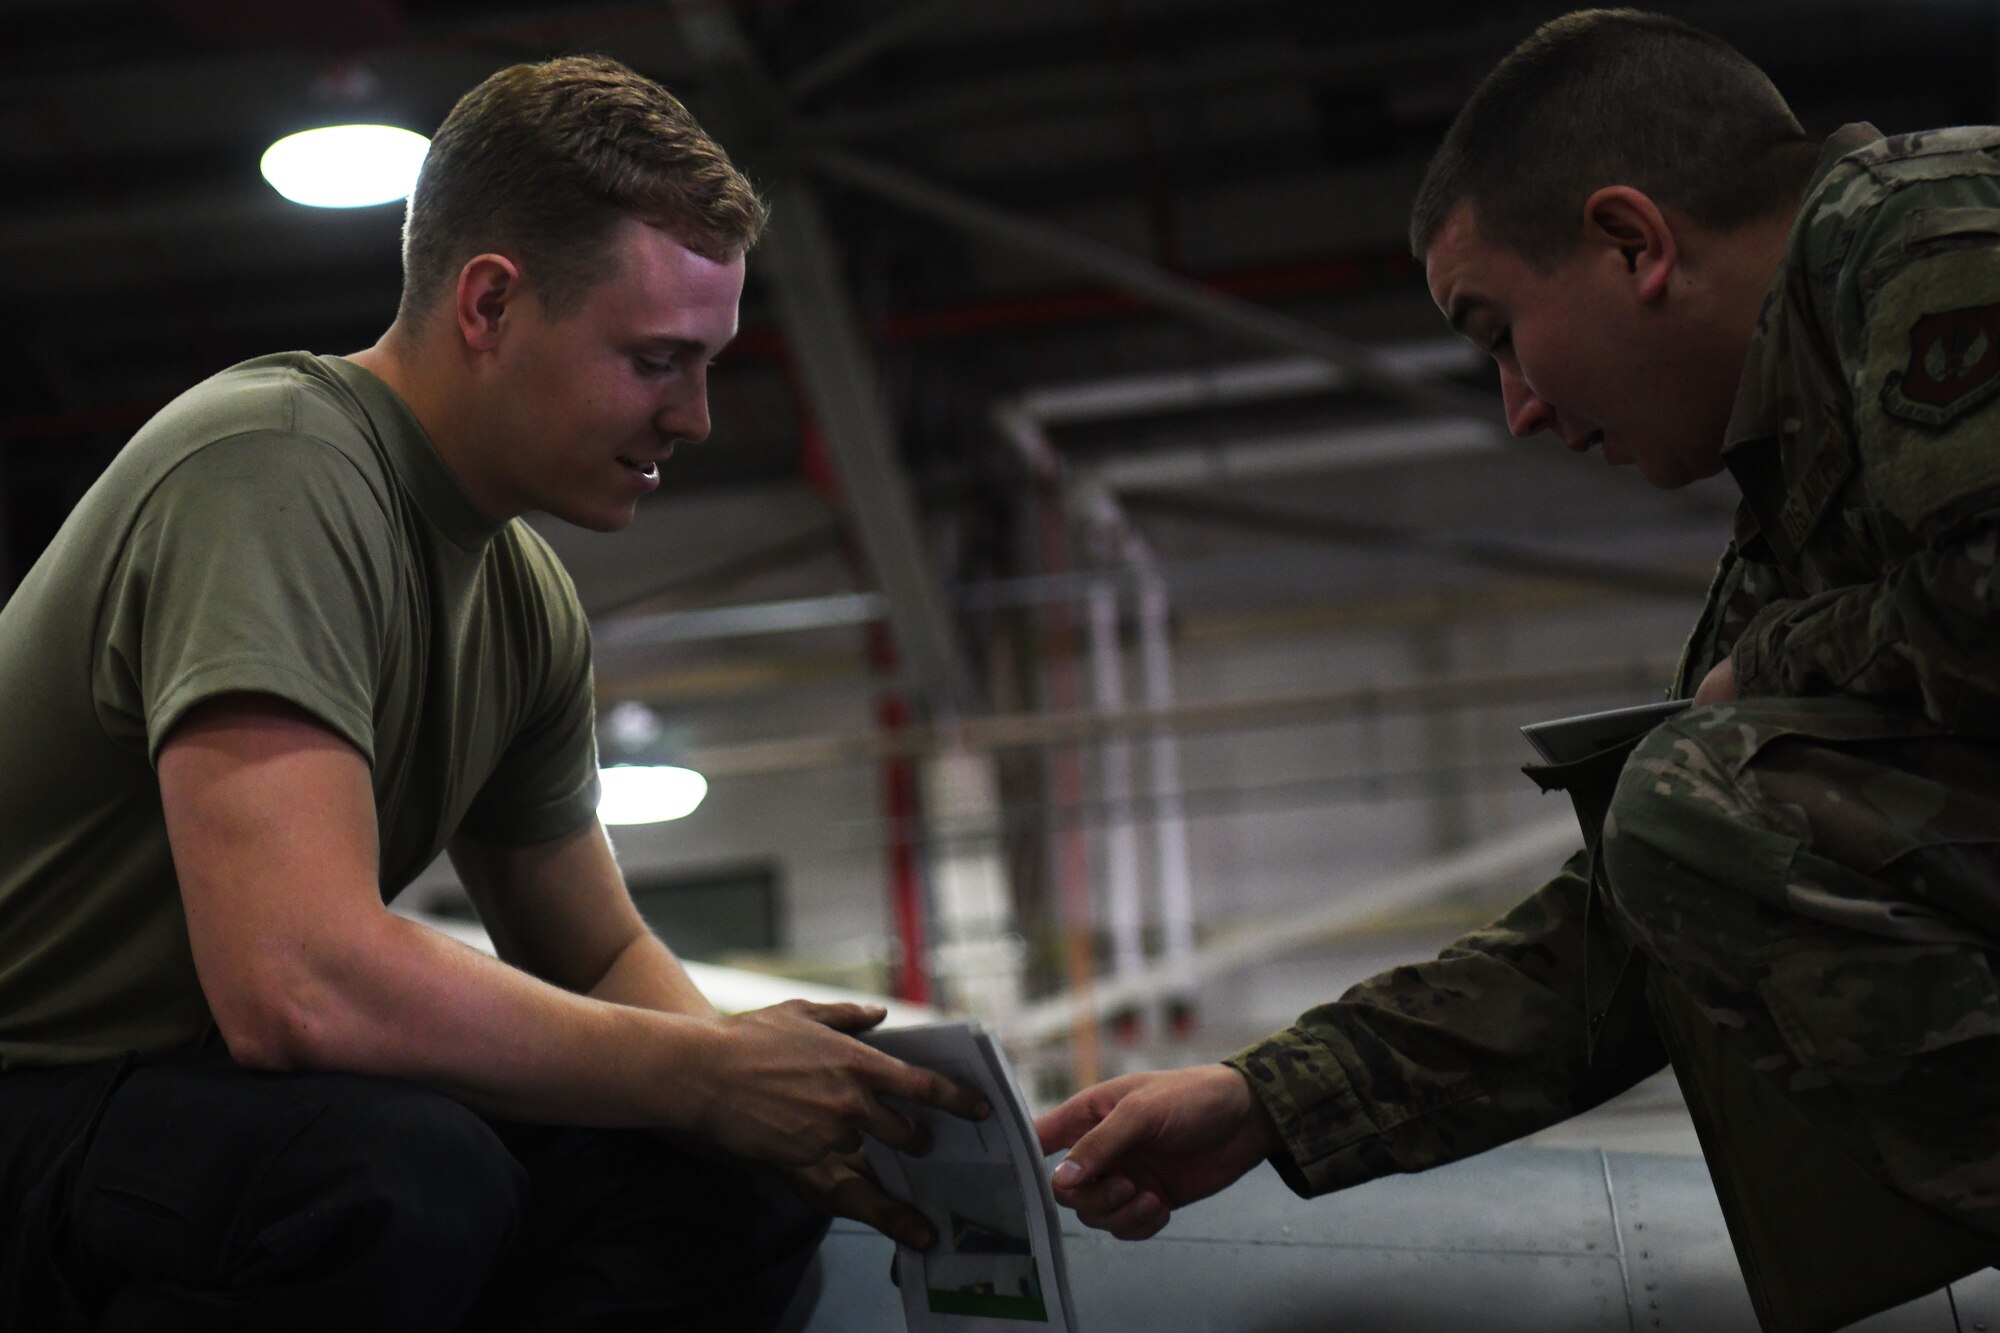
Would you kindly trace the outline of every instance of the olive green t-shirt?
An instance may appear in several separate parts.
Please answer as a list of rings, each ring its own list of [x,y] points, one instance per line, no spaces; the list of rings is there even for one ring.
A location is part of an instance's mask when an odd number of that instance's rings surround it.
[[[291,353],[258,358],[218,374],[174,400],[134,436],[80,503],[0,614],[0,1066],[63,1063],[199,1041],[210,1020],[193,965],[153,765],[174,724],[201,700],[240,690],[276,695],[301,707],[355,746],[369,760],[378,821],[381,889],[392,898],[458,833],[522,846],[576,829],[594,812],[597,790],[588,628],[571,584],[549,547],[522,522],[492,523],[468,499],[402,400],[381,380],[345,359]]]

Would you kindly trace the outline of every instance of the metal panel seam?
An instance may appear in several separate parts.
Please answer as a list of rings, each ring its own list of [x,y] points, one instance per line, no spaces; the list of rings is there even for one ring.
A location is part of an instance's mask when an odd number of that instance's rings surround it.
[[[1626,1304],[1628,1333],[1636,1333],[1636,1312],[1622,1227],[1607,1152],[1600,1147],[1599,1154],[1607,1202],[1610,1214],[1617,1257]]]

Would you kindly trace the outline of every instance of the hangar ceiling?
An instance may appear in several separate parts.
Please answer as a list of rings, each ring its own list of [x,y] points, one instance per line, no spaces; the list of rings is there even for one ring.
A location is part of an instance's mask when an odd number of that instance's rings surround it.
[[[615,54],[675,89],[780,199],[772,242],[753,261],[742,337],[714,374],[715,435],[679,456],[633,532],[611,539],[556,533],[590,607],[607,616],[836,596],[883,587],[905,640],[925,632],[909,601],[931,596],[956,641],[973,591],[1036,575],[1032,469],[996,422],[1004,409],[1072,390],[1072,411],[1044,416],[1045,435],[1071,471],[1118,477],[1128,520],[1175,577],[1179,606],[1285,603],[1553,577],[1565,567],[1640,591],[1698,584],[1723,525],[1727,494],[1712,485],[1660,499],[1629,476],[1467,425],[1498,413],[1489,369],[1449,343],[1402,241],[1407,202],[1427,156],[1481,71],[1558,5],[1414,0],[1394,6],[1333,0],[740,0],[528,5],[408,0],[277,6],[249,0],[0,0],[0,303],[0,588],[9,587],[124,436],[173,393],[233,361],[285,347],[344,352],[373,342],[396,304],[398,208],[316,211],[285,203],[257,177],[256,158],[277,134],[336,117],[393,119],[428,132],[463,90],[503,63],[578,50]],[[1985,0],[1741,0],[1659,6],[1725,35],[1768,69],[1814,133],[1866,118],[1891,131],[1994,117],[2000,10]],[[878,432],[881,472],[855,473],[853,434]],[[802,264],[835,287],[797,286]],[[826,362],[828,339],[861,360]]]

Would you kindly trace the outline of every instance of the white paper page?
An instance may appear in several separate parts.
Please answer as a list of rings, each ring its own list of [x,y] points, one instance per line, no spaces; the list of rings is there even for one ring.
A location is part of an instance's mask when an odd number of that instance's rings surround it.
[[[931,1134],[931,1149],[921,1158],[908,1157],[867,1138],[864,1147],[886,1192],[915,1205],[932,1225],[938,1241],[929,1253],[898,1246],[897,1269],[908,1327],[914,1333],[1030,1333],[1034,1330],[1074,1331],[1054,1202],[1026,1108],[997,1048],[974,1024],[959,1022],[865,1034],[861,1039],[891,1055],[979,1089],[994,1110],[985,1121],[970,1121],[888,1097],[883,1100],[900,1113],[922,1122]]]

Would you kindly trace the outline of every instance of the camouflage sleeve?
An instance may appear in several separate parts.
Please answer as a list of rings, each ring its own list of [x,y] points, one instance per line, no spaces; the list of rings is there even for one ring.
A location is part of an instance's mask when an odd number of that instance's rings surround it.
[[[2000,545],[2000,514],[1991,514],[1943,538],[1876,581],[1766,608],[1746,629],[1733,654],[1738,688],[1744,696],[1804,696],[1836,693],[1911,709],[1958,732],[1990,735],[2000,731],[2000,623],[1992,587],[1996,545]]]
[[[1486,1150],[1587,1109],[1662,1067],[1666,1059],[1637,987],[1610,987],[1612,1012],[1592,1014],[1589,959],[1622,959],[1627,951],[1590,902],[1581,852],[1553,880],[1495,924],[1463,938],[1430,962],[1394,968],[1354,987],[1338,1001],[1309,1010],[1292,1026],[1230,1057],[1227,1062],[1245,1075],[1277,1125],[1284,1146],[1272,1162],[1296,1193],[1313,1196],[1393,1173],[1420,1170]]]
[[[1817,341],[1839,358],[1841,378],[1853,388],[1854,447],[1868,499],[1867,522],[1884,549],[1909,553],[1889,559],[1881,579],[1766,608],[1747,625],[1735,652],[1738,686],[1745,695],[1847,694],[1917,710],[1953,729],[1989,733],[2000,727],[2000,600],[1994,577],[2000,541],[2000,181],[1989,175],[1915,183],[1880,195],[1858,218],[1836,218],[1837,250],[1807,272],[1824,275],[1814,318],[1826,325]]]
[[[1758,614],[1781,603],[1788,606],[1783,589],[1770,567],[1745,558],[1733,540],[1721,557],[1709,589],[1704,608],[1680,655],[1670,698],[1692,698],[1709,671],[1732,652],[1747,626]]]

